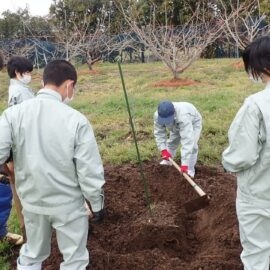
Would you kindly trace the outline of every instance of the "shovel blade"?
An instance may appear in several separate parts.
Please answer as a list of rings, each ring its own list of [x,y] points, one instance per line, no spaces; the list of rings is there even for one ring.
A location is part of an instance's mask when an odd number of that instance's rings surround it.
[[[209,201],[210,201],[209,197],[206,195],[204,195],[200,197],[185,203],[184,206],[185,210],[187,213],[191,213],[197,211],[206,207],[209,205]]]

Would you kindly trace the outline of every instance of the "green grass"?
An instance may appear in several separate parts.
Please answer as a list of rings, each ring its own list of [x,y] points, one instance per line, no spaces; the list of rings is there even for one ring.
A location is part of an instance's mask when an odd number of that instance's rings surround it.
[[[201,60],[194,63],[192,67],[183,74],[183,78],[189,78],[200,82],[199,85],[174,88],[154,87],[154,83],[161,80],[171,79],[171,75],[162,63],[140,64],[126,64],[122,66],[134,121],[138,135],[140,152],[143,160],[159,158],[159,152],[157,151],[153,135],[153,114],[159,102],[164,99],[169,99],[173,101],[187,101],[193,103],[203,115],[203,130],[200,142],[199,162],[209,165],[219,165],[220,156],[227,143],[227,131],[234,116],[246,97],[262,88],[262,85],[255,85],[251,83],[242,69],[234,69],[233,64],[240,60],[222,59],[213,60]],[[126,162],[136,162],[136,152],[131,136],[128,116],[117,65],[105,63],[93,67],[96,72],[89,74],[86,66],[79,67],[79,77],[75,99],[72,103],[73,107],[87,116],[94,128],[104,163],[119,164]],[[0,106],[0,111],[6,107],[8,80],[5,72],[0,72],[0,78],[2,85],[0,92],[1,99]],[[31,85],[35,92],[40,86],[41,72],[34,71],[34,80]]]
[[[11,270],[10,265],[8,261],[9,257],[13,254],[13,245],[12,245],[6,241],[0,241],[0,269],[3,270]],[[20,228],[18,219],[15,212],[14,207],[11,212],[11,214],[8,221],[8,230],[13,233],[17,233],[20,234]]]
[[[126,64],[122,66],[132,112],[137,134],[140,152],[143,160],[159,159],[159,153],[156,147],[153,132],[153,115],[159,102],[164,99],[169,99],[173,101],[185,101],[193,103],[203,115],[203,130],[199,145],[200,149],[199,156],[199,162],[207,165],[216,166],[220,164],[220,157],[227,143],[227,131],[232,120],[246,97],[262,88],[262,85],[255,85],[250,82],[245,72],[241,69],[234,69],[233,64],[240,60],[220,59],[202,60],[195,62],[191,68],[184,73],[182,77],[199,81],[200,85],[174,88],[154,87],[153,84],[161,80],[171,79],[171,75],[162,63],[140,64]],[[129,124],[129,119],[127,111],[120,79],[117,64],[104,63],[94,66],[95,73],[88,74],[86,65],[79,67],[79,77],[75,99],[71,105],[88,117],[94,129],[104,164],[121,164],[127,162],[136,162],[137,158]],[[0,74],[1,87],[0,92],[0,111],[4,110],[6,106],[8,83],[8,78],[4,70]],[[3,264],[6,259],[6,254],[10,253],[10,246],[5,243],[0,243],[0,269],[9,269],[7,264]],[[35,70],[31,87],[36,91],[40,88],[41,72]],[[10,230],[17,232],[19,227],[14,213],[9,223]]]
[[[154,87],[154,83],[161,80],[170,79],[171,75],[161,63],[145,64],[127,64],[122,66],[134,121],[139,139],[139,146],[143,160],[159,158],[159,152],[157,151],[153,135],[153,114],[159,102],[164,99],[169,99],[173,101],[187,101],[192,103],[198,108],[202,115],[204,124],[200,144],[199,162],[209,165],[219,165],[220,156],[227,143],[227,131],[234,116],[247,96],[259,90],[262,86],[257,86],[251,83],[243,70],[236,70],[232,64],[239,60],[222,59],[224,60],[201,60],[196,62],[182,77],[200,81],[200,85],[174,88]],[[116,64],[103,64],[95,68],[100,74],[90,75],[84,75],[79,78],[78,87],[81,91],[77,94],[72,106],[87,115],[94,127],[104,163],[120,164],[124,162],[136,162],[135,148],[130,137],[130,129],[127,111],[117,66]]]
[[[8,262],[8,257],[11,251],[12,247],[10,244],[4,241],[1,241],[0,244],[0,269],[3,270],[9,270],[10,268],[10,264]]]
[[[10,265],[8,261],[9,256],[13,253],[13,246],[7,242],[5,241],[0,241],[0,270],[10,270]],[[16,212],[12,210],[8,223],[8,227],[10,232],[20,234],[19,222],[15,213]]]

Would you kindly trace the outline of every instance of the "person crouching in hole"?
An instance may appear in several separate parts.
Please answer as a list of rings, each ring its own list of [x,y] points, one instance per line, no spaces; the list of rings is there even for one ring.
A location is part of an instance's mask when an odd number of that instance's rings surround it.
[[[162,165],[172,165],[168,158],[174,158],[176,155],[177,149],[181,144],[181,168],[182,172],[188,173],[191,177],[195,177],[195,167],[198,155],[198,140],[199,140],[202,128],[202,118],[200,114],[193,104],[186,102],[173,102],[166,100],[159,103],[157,111],[154,114],[154,134],[157,146],[161,153],[163,160],[159,163]],[[169,130],[169,138],[167,138],[167,130]]]

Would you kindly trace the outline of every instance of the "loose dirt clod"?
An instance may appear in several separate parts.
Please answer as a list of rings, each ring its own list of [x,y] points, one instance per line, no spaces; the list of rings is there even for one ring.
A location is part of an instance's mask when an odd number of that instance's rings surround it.
[[[114,270],[200,270],[243,270],[239,257],[241,250],[239,239],[237,223],[235,212],[235,180],[233,176],[227,175],[217,169],[213,169],[202,166],[198,167],[196,181],[207,193],[212,195],[211,206],[187,216],[182,207],[183,203],[197,196],[186,182],[175,169],[169,166],[161,166],[156,162],[146,162],[144,165],[145,173],[149,183],[152,200],[152,214],[146,209],[144,197],[143,186],[140,179],[139,169],[136,165],[105,166],[106,186],[106,198],[107,220],[101,225],[91,227],[88,245],[91,257],[90,269],[97,270],[109,269]],[[52,253],[43,265],[43,269],[50,270],[58,270],[63,257],[59,252],[54,237]],[[11,259],[14,270],[17,253]]]

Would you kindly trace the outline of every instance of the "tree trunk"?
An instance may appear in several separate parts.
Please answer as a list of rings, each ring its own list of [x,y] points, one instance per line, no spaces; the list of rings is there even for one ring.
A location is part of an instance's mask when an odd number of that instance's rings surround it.
[[[97,58],[93,60],[93,59],[89,53],[88,55],[87,62],[86,60],[89,70],[93,70],[93,65],[97,62],[101,60],[101,57],[97,57]]]
[[[141,52],[141,62],[144,63],[145,63],[145,53],[144,55],[145,51],[145,47],[146,46],[142,45]]]
[[[3,68],[4,64],[4,60],[2,55],[0,52],[0,70]]]
[[[86,57],[86,62],[89,69],[90,70],[92,70],[92,64],[93,64],[91,55],[87,50]]]
[[[92,63],[91,59],[89,60],[88,58],[87,63],[87,65],[90,71],[91,70],[94,69],[92,67]]]
[[[171,71],[173,72],[174,79],[178,80],[180,77],[180,72],[176,70]]]

